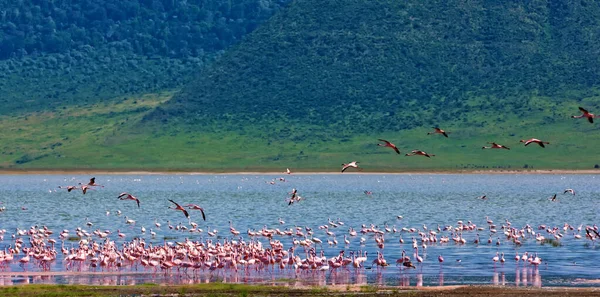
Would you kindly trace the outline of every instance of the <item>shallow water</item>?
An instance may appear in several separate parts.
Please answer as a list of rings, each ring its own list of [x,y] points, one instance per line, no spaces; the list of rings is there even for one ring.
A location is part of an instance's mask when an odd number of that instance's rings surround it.
[[[43,283],[120,284],[153,282],[176,283],[194,283],[210,281],[272,283],[288,279],[300,284],[377,284],[398,286],[476,284],[498,284],[524,286],[593,286],[600,272],[600,254],[596,244],[585,237],[585,226],[597,224],[600,194],[599,175],[524,175],[396,174],[345,174],[236,175],[96,175],[96,182],[105,187],[96,187],[83,196],[80,190],[70,192],[56,187],[88,182],[88,176],[36,175],[0,175],[0,207],[7,207],[0,215],[0,229],[8,230],[0,244],[1,250],[15,245],[11,236],[16,230],[45,225],[55,232],[52,236],[61,244],[57,234],[67,228],[73,237],[75,228],[80,227],[87,230],[112,230],[109,238],[119,245],[140,236],[149,244],[157,245],[189,239],[195,241],[210,239],[214,241],[234,237],[229,231],[229,220],[245,240],[250,240],[247,229],[311,227],[315,237],[323,240],[323,246],[316,245],[317,253],[324,251],[326,257],[337,256],[341,250],[350,251],[366,250],[369,254],[368,266],[357,271],[353,268],[332,273],[261,272],[208,274],[164,273],[132,267],[111,270],[108,275],[86,264],[76,273],[68,271],[60,252],[47,273],[34,274],[43,269],[33,261],[23,268],[17,261],[22,254],[0,272],[0,284]],[[343,240],[350,226],[360,232],[361,225],[395,228],[399,231],[402,227],[432,230],[448,225],[456,226],[459,220],[473,223],[486,230],[462,232],[467,244],[443,243],[429,243],[422,249],[419,234],[406,232],[386,233],[383,253],[391,267],[368,269],[378,250],[372,233],[350,237],[351,244],[345,247]],[[500,226],[507,220],[518,229],[528,225],[547,238],[554,237],[537,226],[558,227],[563,237],[555,244],[542,244],[529,235],[519,247],[506,239]],[[167,199],[183,204],[194,203],[203,207],[208,218],[204,223],[198,211],[190,210],[191,218],[205,232],[195,233],[167,228],[181,224],[190,227],[182,212],[167,208],[172,205]],[[404,249],[413,260],[412,237],[419,241],[419,254],[425,261],[414,270],[403,270],[393,265]],[[540,267],[514,262],[515,252],[536,254],[544,260]],[[329,229],[336,234],[337,246],[327,245],[328,236],[318,226],[327,225],[329,220],[344,221],[344,226]],[[120,192],[129,192],[140,199],[141,207],[137,208],[134,201],[116,199]],[[304,199],[289,206],[285,200],[294,187]],[[486,216],[496,224],[498,232],[492,235],[492,244],[486,243],[490,236]],[[496,254],[504,252],[507,261],[502,265],[491,260]],[[276,236],[287,248],[292,245],[290,237]],[[64,247],[78,246],[78,239],[64,241]],[[573,188],[577,195],[563,194],[565,188]],[[562,231],[565,223],[575,226],[575,230]],[[217,237],[208,237],[207,230],[218,230]],[[476,232],[480,234],[481,244],[473,244]],[[548,199],[556,192],[559,201],[553,202]],[[441,266],[437,260],[439,254],[446,259]],[[125,224],[126,218],[137,221],[134,225]],[[127,235],[119,239],[116,229]],[[269,239],[257,237],[265,246]],[[367,240],[364,246],[359,243],[361,236]],[[583,239],[574,239],[574,233],[582,235]],[[154,226],[155,221],[162,224],[161,229]],[[476,199],[485,193],[487,200]],[[142,226],[147,229],[146,234],[139,231]],[[449,231],[442,231],[439,235],[450,235]],[[365,195],[364,190],[372,191],[372,195]],[[149,235],[151,231],[157,232],[154,238]],[[25,248],[29,239],[24,236]],[[400,235],[405,243],[399,244]],[[576,231],[581,224],[584,230]]]

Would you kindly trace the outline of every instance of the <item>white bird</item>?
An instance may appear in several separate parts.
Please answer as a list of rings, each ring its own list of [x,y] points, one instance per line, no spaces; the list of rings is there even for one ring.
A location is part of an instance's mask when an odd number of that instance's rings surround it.
[[[358,168],[358,163],[360,162],[354,161],[351,162],[347,164],[342,164],[342,166],[343,166],[341,171],[342,173],[346,170],[351,167],[356,168]]]

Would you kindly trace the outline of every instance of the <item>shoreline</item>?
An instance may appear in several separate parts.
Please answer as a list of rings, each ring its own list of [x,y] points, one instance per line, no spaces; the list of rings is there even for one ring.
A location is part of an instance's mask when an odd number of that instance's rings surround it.
[[[64,284],[27,284],[0,286],[0,293],[4,296],[10,296],[31,297],[43,295],[62,296],[112,296],[133,295],[156,296],[202,296],[206,295],[221,296],[324,296],[332,297],[341,296],[380,296],[384,295],[403,296],[447,296],[517,296],[544,297],[574,295],[581,296],[600,296],[600,290],[594,287],[517,287],[490,285],[464,285],[421,287],[417,286],[399,287],[394,286],[336,285],[294,286],[278,284],[261,284],[257,285],[234,283],[205,283],[192,285],[163,285],[155,284],[133,285],[86,285]]]
[[[205,171],[169,170],[124,170],[110,169],[112,170],[96,169],[85,170],[77,169],[59,169],[55,170],[39,169],[0,169],[0,175],[64,175],[68,174],[83,175],[97,174],[100,175],[113,175],[117,174],[128,175],[280,175],[284,176],[289,175],[328,175],[343,174],[337,171],[298,171],[291,174],[281,171],[273,171],[269,170],[259,171],[254,170],[248,171],[235,170],[229,171],[213,171],[209,170]],[[367,171],[345,172],[344,175],[382,175],[386,174],[395,175],[405,175],[420,174],[424,175],[463,174],[467,175],[486,174],[498,175],[507,174],[547,174],[551,175],[562,174],[600,174],[600,169],[542,169],[538,170],[423,170],[401,171]]]

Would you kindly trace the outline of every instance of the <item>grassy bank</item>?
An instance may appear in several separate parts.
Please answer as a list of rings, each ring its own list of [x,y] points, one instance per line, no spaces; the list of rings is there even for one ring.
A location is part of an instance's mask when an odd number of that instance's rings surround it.
[[[586,296],[600,296],[600,291],[593,288],[526,288],[483,286],[426,287],[403,287],[346,286],[310,287],[294,288],[281,286],[225,284],[177,285],[169,286],[146,284],[131,286],[95,286],[73,285],[32,285],[0,287],[0,295],[5,296],[35,297],[48,296],[130,296],[134,295],[159,296],[378,296],[391,294],[395,296],[531,296],[565,296],[569,295]]]
[[[357,160],[365,172],[493,171],[566,170],[593,170],[600,162],[596,160],[597,145],[600,141],[597,125],[580,119],[571,119],[569,114],[577,114],[577,105],[571,101],[546,107],[556,111],[551,119],[542,113],[524,118],[516,115],[505,115],[499,120],[484,112],[473,115],[469,123],[448,122],[440,124],[450,133],[448,138],[438,135],[426,135],[433,129],[425,127],[373,134],[336,133],[321,127],[280,125],[279,129],[248,125],[240,129],[217,125],[180,128],[167,125],[163,127],[147,127],[140,123],[141,118],[172,97],[173,91],[108,101],[88,106],[70,106],[59,110],[0,117],[0,170],[101,171],[259,172],[282,172],[287,168],[300,172],[338,172],[341,163]],[[544,149],[536,145],[524,146],[518,141],[533,137],[551,142]],[[398,155],[388,148],[377,146],[378,138],[390,140],[398,146],[402,153]],[[492,141],[508,146],[512,150],[482,150],[481,147]],[[430,158],[417,156],[409,157],[403,155],[415,148],[437,156]]]

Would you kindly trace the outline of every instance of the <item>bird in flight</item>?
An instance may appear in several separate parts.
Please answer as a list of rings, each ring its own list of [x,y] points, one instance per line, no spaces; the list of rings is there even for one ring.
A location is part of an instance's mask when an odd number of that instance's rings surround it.
[[[342,164],[342,168],[341,172],[343,173],[346,170],[351,167],[356,168],[358,168],[358,163],[360,162],[354,161],[351,162],[347,164]]]
[[[483,146],[482,149],[505,149],[509,150],[511,149],[503,145],[498,144],[494,142],[490,142],[488,143],[492,145],[490,146]]]
[[[579,107],[579,109],[582,113],[581,115],[577,116],[571,116],[571,118],[587,118],[590,123],[593,123],[593,118],[597,117],[599,117],[591,113],[587,110],[582,107]]]
[[[405,156],[409,156],[420,155],[425,156],[429,158],[432,156],[436,156],[433,154],[429,154],[423,151],[419,150],[412,150],[412,152],[410,153],[405,154]]]
[[[485,195],[481,195],[483,196],[479,196],[478,199],[485,200],[487,199],[487,196]]]
[[[433,127],[434,131],[433,132],[429,132],[427,133],[428,135],[435,134],[441,134],[445,136],[447,139],[448,135],[447,134],[451,132],[446,132],[446,131],[441,129],[438,127]]]
[[[167,199],[174,204],[175,204],[176,207],[173,208],[171,207],[168,208],[178,210],[182,211],[185,216],[189,219],[189,214],[186,210],[185,208],[184,208],[174,201],[170,199]]]
[[[117,197],[121,200],[133,200],[137,202],[138,208],[140,207],[140,203],[139,199],[132,195],[126,192],[123,192]]]
[[[289,168],[286,168],[286,172],[284,173],[288,174],[291,174],[292,173]]]
[[[189,204],[185,206],[189,208],[189,209],[196,210],[200,210],[204,221],[206,220],[205,218],[205,214],[203,208],[195,204]]]
[[[542,147],[543,148],[545,148],[545,144],[549,144],[549,142],[542,141],[538,139],[532,138],[528,140],[520,140],[521,143],[525,143],[525,146],[527,146],[532,143],[536,143]]]
[[[78,186],[58,186],[58,188],[63,189],[63,188],[67,189],[68,192],[72,192],[71,191],[78,188]]]
[[[380,141],[384,142],[384,144],[379,143],[377,144],[378,146],[389,147],[393,149],[397,154],[400,154],[400,150],[392,143],[386,140],[382,139],[377,139]]]
[[[569,188],[570,189],[565,189],[563,193],[563,194],[570,193],[573,195],[575,195],[575,191],[574,190]]]
[[[102,185],[96,184],[95,181],[95,177],[92,177],[87,185],[90,186],[96,186],[105,187]]]
[[[293,188],[291,193],[290,194],[292,195],[289,199],[288,205],[290,205],[294,203],[296,201],[298,201],[297,189]]]
[[[554,202],[557,201],[557,194],[555,194],[549,199]]]

